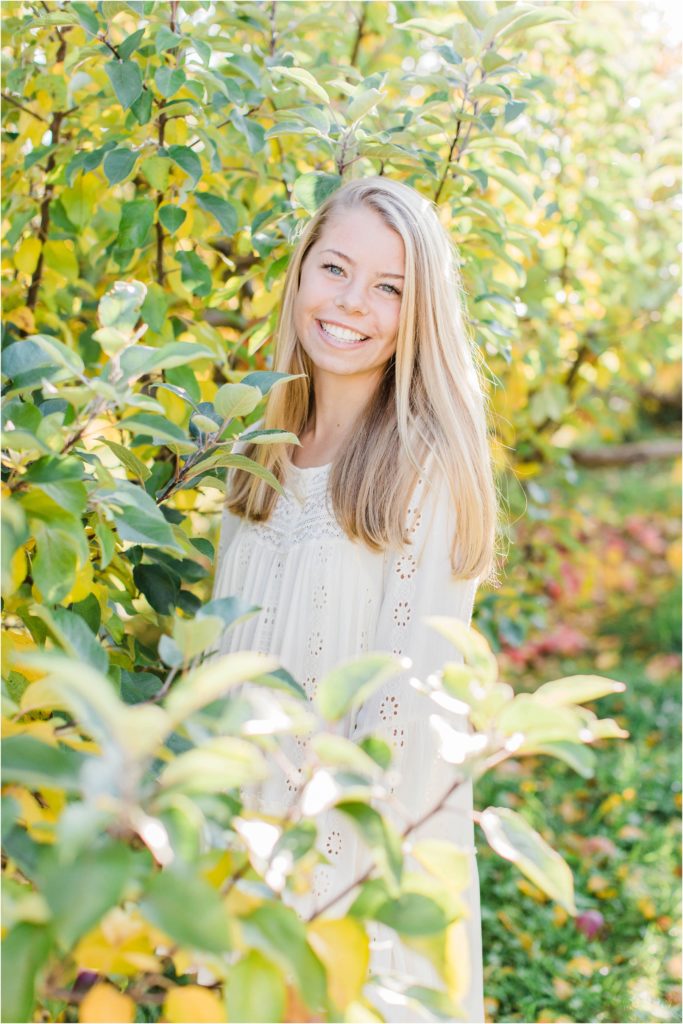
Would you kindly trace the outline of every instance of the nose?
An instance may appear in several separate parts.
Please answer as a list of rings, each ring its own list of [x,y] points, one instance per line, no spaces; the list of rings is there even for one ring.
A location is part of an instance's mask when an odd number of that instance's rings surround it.
[[[359,282],[355,282],[350,281],[347,286],[339,291],[335,299],[335,303],[339,309],[344,309],[349,312],[353,311],[358,313],[364,315],[368,312],[367,305],[367,301],[364,295],[362,287]]]

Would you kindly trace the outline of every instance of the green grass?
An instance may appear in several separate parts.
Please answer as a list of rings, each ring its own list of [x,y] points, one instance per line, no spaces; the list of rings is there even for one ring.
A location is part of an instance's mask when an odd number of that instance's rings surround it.
[[[597,743],[595,777],[585,780],[563,763],[541,757],[505,764],[477,783],[474,806],[509,805],[524,815],[565,858],[573,871],[578,912],[593,909],[604,915],[605,928],[599,937],[588,939],[569,916],[532,886],[521,892],[519,871],[488,848],[481,829],[478,834],[487,1011],[492,1021],[681,1022],[680,971],[672,961],[680,952],[681,861],[680,848],[681,794],[681,680],[673,658],[666,676],[652,660],[656,655],[681,653],[681,583],[659,570],[656,601],[646,608],[639,588],[632,593],[615,592],[597,612],[587,655],[574,659],[550,658],[519,674],[525,690],[562,675],[597,672],[626,682],[627,690],[591,705],[600,717],[614,717],[630,734],[629,739]],[[670,520],[677,515],[678,491],[669,466],[659,468],[645,483],[640,467],[597,475],[582,474],[577,490],[598,519],[616,524],[632,514]],[[586,853],[581,844],[598,836],[609,841],[603,855]],[[617,661],[607,670],[594,667],[599,652],[617,650]],[[646,568],[641,567],[644,588],[650,589]]]

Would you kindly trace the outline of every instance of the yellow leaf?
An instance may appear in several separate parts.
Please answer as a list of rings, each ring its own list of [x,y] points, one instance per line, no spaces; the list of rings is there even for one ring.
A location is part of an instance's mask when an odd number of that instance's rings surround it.
[[[6,313],[6,320],[14,324],[24,331],[31,334],[36,332],[34,316],[32,310],[25,306],[20,306]]]
[[[569,998],[574,992],[574,986],[564,979],[555,977],[557,978],[553,978],[553,987],[558,998],[558,999],[565,1000]]]
[[[168,1024],[222,1024],[228,1020],[222,1000],[212,991],[198,985],[189,985],[175,988],[168,992],[163,1008],[163,1015]]]
[[[339,919],[322,919],[314,920],[307,929],[308,938],[311,946],[327,970],[329,989],[332,1000],[339,1009],[344,1009],[351,1001],[360,997],[365,982],[370,959],[369,938],[362,926],[355,920],[347,917]]]
[[[79,1021],[83,1024],[128,1024],[136,1019],[136,1007],[134,1001],[128,996],[123,994],[111,984],[105,983],[97,983],[90,989],[81,1003],[79,1010]]]
[[[579,955],[569,960],[566,965],[567,971],[580,973],[585,976],[591,976],[603,963],[599,961],[595,961],[584,955]]]
[[[25,825],[29,835],[39,843],[51,843],[55,842],[54,826],[58,820],[64,808],[66,800],[63,790],[40,789],[39,800],[30,792],[22,786],[7,786],[4,794],[13,796],[20,808],[19,820]]]
[[[647,897],[642,897],[636,901],[638,909],[647,920],[653,919],[657,914],[656,908],[651,898]]]
[[[55,718],[45,719],[25,719],[20,722],[4,718],[2,718],[2,739],[15,735],[27,735],[49,745],[57,747],[59,742],[55,734],[55,728],[59,725],[64,724],[63,720]]]
[[[20,244],[13,257],[13,261],[16,268],[20,271],[28,275],[32,275],[36,269],[42,246],[41,241],[37,238],[32,237],[26,239]]]
[[[73,952],[74,959],[79,969],[96,971],[102,975],[117,974],[133,976],[141,972],[155,972],[161,969],[160,961],[154,954],[155,947],[167,937],[152,927],[135,911],[131,912],[115,907],[102,920],[99,925],[80,940]]]
[[[2,672],[5,676],[13,666],[30,682],[40,679],[45,675],[45,671],[26,666],[22,668],[20,656],[22,652],[35,650],[36,646],[31,636],[27,633],[12,629],[3,630],[2,657]]]
[[[93,582],[93,568],[92,563],[88,562],[77,574],[74,585],[71,590],[62,601],[61,604],[65,605],[83,600],[91,593]]]
[[[195,506],[198,491],[194,490],[180,490],[175,496],[175,507],[182,511],[187,511],[192,510]]]
[[[218,389],[218,385],[212,380],[200,380],[199,383],[200,388],[201,400],[205,402],[212,402]]]
[[[159,389],[156,394],[156,398],[162,405],[169,420],[180,426],[185,426],[189,420],[191,409],[180,397],[166,390]]]
[[[444,979],[446,983],[449,996],[457,1006],[461,1004],[468,991],[471,983],[471,968],[469,954],[469,945],[466,927],[464,921],[458,920],[451,924],[447,929],[445,935],[445,956]]]
[[[569,916],[566,910],[558,904],[555,904],[553,908],[553,921],[556,926],[559,927],[565,924]]]
[[[45,265],[70,280],[77,280],[79,276],[79,270],[78,261],[75,253],[74,244],[71,240],[50,240],[45,243],[44,250]]]

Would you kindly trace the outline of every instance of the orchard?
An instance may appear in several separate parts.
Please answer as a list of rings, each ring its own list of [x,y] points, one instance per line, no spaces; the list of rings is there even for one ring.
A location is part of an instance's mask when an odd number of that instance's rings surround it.
[[[484,931],[486,1009],[490,1021],[680,1020],[680,482],[680,47],[658,7],[580,2],[492,3],[116,0],[14,2],[2,9],[2,196],[3,1021],[377,1021],[372,991],[389,988],[397,1001],[436,1020],[459,1019],[458,893],[465,885],[456,843],[413,845],[422,875],[404,870],[404,839],[371,800],[390,769],[390,749],[379,739],[339,744],[333,724],[398,665],[390,653],[367,656],[322,681],[314,704],[273,658],[245,651],[214,662],[203,656],[224,629],[255,610],[235,599],[210,600],[226,471],[234,465],[279,481],[233,447],[247,433],[264,445],[292,442],[284,431],[253,431],[269,393],[291,379],[272,370],[272,349],[290,247],[324,198],[348,179],[379,173],[406,182],[433,200],[460,253],[470,329],[485,369],[505,532],[499,584],[480,589],[471,631],[442,616],[431,623],[464,658],[465,673],[448,666],[423,696],[465,701],[473,728],[468,756],[441,750],[451,771],[474,779]],[[272,823],[267,853],[258,817],[238,799],[242,783],[263,777],[268,739],[244,729],[254,709],[234,690],[248,679],[268,694],[274,718],[315,733],[307,780],[330,772],[373,861],[346,916],[299,919],[282,894],[306,888],[320,856],[312,813]],[[432,959],[444,983],[439,989],[369,975],[368,921],[381,920]]]

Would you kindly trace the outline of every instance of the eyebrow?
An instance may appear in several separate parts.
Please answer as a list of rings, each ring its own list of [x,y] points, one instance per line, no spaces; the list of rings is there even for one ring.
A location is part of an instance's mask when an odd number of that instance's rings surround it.
[[[320,252],[331,252],[343,259],[353,266],[356,264],[349,256],[338,250],[334,249],[325,249]],[[403,280],[405,275],[389,273],[382,273],[377,276],[395,278]]]

